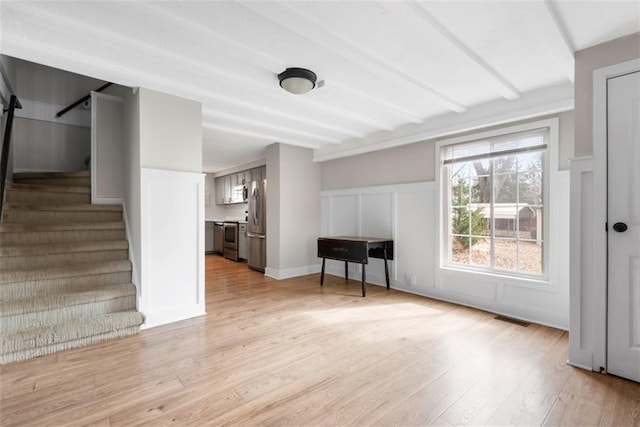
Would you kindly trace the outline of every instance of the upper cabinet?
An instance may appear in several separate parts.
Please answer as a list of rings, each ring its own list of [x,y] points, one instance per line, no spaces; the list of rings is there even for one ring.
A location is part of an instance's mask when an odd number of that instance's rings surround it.
[[[216,204],[226,204],[245,203],[243,196],[243,192],[244,186],[248,186],[251,181],[258,181],[266,178],[266,166],[260,167],[220,177],[215,178]]]

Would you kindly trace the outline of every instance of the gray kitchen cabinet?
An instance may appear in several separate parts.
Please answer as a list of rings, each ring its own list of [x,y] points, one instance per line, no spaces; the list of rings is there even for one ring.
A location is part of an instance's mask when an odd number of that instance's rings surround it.
[[[214,222],[210,221],[205,221],[205,253],[208,254],[214,253]]]
[[[242,186],[247,185],[251,182],[266,179],[266,166],[256,168],[215,178],[215,200],[216,204],[226,204],[245,203],[242,196]]]
[[[238,257],[242,259],[247,259],[247,223],[239,223],[238,230]]]
[[[215,178],[215,196],[216,204],[226,204],[225,187],[225,182],[224,177],[219,177]]]

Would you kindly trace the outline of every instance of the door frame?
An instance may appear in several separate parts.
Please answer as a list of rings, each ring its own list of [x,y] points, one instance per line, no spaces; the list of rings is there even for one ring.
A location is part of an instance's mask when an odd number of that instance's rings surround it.
[[[607,233],[604,228],[607,221],[607,150],[607,80],[616,77],[640,70],[640,58],[598,69],[593,71],[593,195],[594,199],[593,212],[593,273],[594,295],[592,319],[594,333],[593,338],[592,369],[601,371],[607,367],[607,332],[608,262]]]

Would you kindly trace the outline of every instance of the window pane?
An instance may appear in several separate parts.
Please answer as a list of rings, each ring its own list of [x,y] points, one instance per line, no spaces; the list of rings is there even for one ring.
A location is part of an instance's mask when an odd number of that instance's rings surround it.
[[[454,207],[451,211],[451,234],[458,235],[469,235],[469,220],[470,222],[469,209],[466,207]]]
[[[519,134],[494,140],[476,141],[443,149],[443,162],[449,173],[449,181],[444,183],[444,189],[449,191],[449,205],[445,209],[449,216],[449,263],[505,272],[521,272],[527,274],[543,274],[543,214],[545,167],[544,132],[534,132],[529,134]],[[538,142],[520,145],[527,138]],[[518,154],[508,151],[523,148]],[[524,151],[528,147],[538,151]]]
[[[532,206],[525,204],[519,206],[518,215],[519,213],[518,224],[519,233],[518,237],[522,239],[537,239],[539,220],[542,214],[542,210],[536,206]],[[540,226],[541,228],[541,221]]]
[[[472,244],[470,249],[471,255],[471,264],[475,266],[490,267],[491,265],[491,256],[490,239],[486,238],[472,238]]]
[[[490,236],[491,232],[490,225],[491,224],[489,216],[484,214],[485,210],[480,208],[473,211],[472,212],[471,218],[472,222],[472,234],[476,236]]]
[[[517,185],[518,181],[517,174],[514,173],[510,174],[498,174],[494,175],[494,203],[517,203],[518,199],[518,192]]]
[[[450,261],[454,263],[469,264],[469,250],[464,242],[469,240],[455,236],[453,236],[450,241],[451,247],[451,257]]]
[[[494,173],[498,174],[507,173],[512,173],[517,171],[517,156],[506,156],[504,157],[499,157],[494,160]]]
[[[518,180],[519,202],[534,205],[541,205],[543,196],[542,189],[542,172],[538,171],[529,171],[519,175]]]
[[[458,178],[452,182],[451,191],[451,206],[467,206],[469,203],[469,178]]]
[[[473,189],[472,196],[472,203],[490,203],[491,195],[491,162],[488,160],[476,161],[470,164],[470,174],[472,179],[471,184]]]
[[[534,241],[520,241],[519,245],[518,270],[522,272],[542,274],[543,258],[542,243],[537,243]]]
[[[495,262],[495,268],[500,270],[515,271],[517,270],[517,258],[518,252],[517,247],[517,243],[515,239],[496,239],[494,244]]]

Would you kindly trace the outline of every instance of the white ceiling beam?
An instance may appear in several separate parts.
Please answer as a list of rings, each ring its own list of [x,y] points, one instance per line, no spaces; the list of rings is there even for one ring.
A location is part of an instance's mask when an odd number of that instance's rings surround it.
[[[552,0],[544,0],[544,3],[549,14],[552,19],[559,34],[570,57],[575,59],[575,45],[567,28],[567,26],[562,19],[558,11],[556,6]],[[574,61],[571,61],[571,68],[568,73],[569,79],[573,83],[575,76],[574,65]]]
[[[203,125],[210,124],[219,124],[214,121],[221,120],[235,122],[239,124],[244,123],[267,129],[273,130],[279,132],[286,133],[325,142],[326,143],[340,143],[341,139],[328,137],[316,134],[310,132],[302,131],[279,125],[249,118],[245,116],[241,116],[211,109],[203,109],[202,113],[203,117]]]
[[[218,32],[212,27],[208,27],[177,14],[171,14],[166,10],[162,9],[162,3],[145,2],[147,9],[152,10],[156,13],[164,14],[174,20],[178,20],[190,30],[196,29],[205,36],[201,38],[208,40],[212,37],[217,39],[216,44],[229,45],[223,50],[226,52],[243,53],[234,55],[236,60],[248,65],[258,66],[266,71],[276,74],[286,68],[286,61],[266,54],[237,41],[233,40]],[[331,79],[331,84],[351,93],[355,96],[365,99],[376,104],[402,119],[415,123],[423,122],[424,118],[402,106],[361,91],[354,90],[352,85],[339,80]],[[353,117],[357,120],[376,127],[384,125],[376,120],[372,120],[360,115],[354,114],[352,110],[344,110],[334,105],[327,111],[331,113],[338,113],[344,117]],[[300,100],[317,108],[325,108],[324,104],[306,98]],[[251,58],[251,64],[247,63],[246,58]],[[253,84],[247,79],[243,79],[248,84]],[[233,75],[237,79],[243,78],[241,76]],[[388,130],[393,129],[387,125]]]
[[[371,152],[434,139],[493,126],[571,110],[574,108],[573,85],[569,81],[555,86],[548,87],[525,93],[519,99],[512,101],[500,99],[483,104],[480,108],[474,108],[463,114],[448,113],[434,118],[420,125],[405,125],[392,133],[380,132],[367,136],[364,140],[356,140],[346,141],[339,145],[328,145],[314,151],[313,161],[320,162]]]
[[[492,67],[479,55],[471,48],[463,42],[420,5],[410,1],[401,2],[408,7],[423,21],[439,33],[460,52],[461,52],[474,62],[498,83],[501,96],[509,100],[514,100],[520,98],[520,93],[508,80]]]
[[[274,84],[272,88],[236,73],[232,73],[190,58],[150,44],[141,42],[113,32],[105,30],[90,23],[71,19],[54,11],[45,10],[41,8],[36,11],[42,17],[46,17],[47,21],[60,23],[64,28],[75,28],[84,34],[88,34],[93,37],[98,36],[103,40],[107,40],[117,46],[134,54],[138,52],[145,52],[145,56],[155,57],[161,61],[180,65],[193,73],[219,76],[225,79],[237,82],[238,88],[249,89],[274,99],[279,95],[279,87],[275,84],[276,80],[274,73]],[[319,110],[342,119],[346,117],[352,120],[371,127],[392,130],[392,126],[380,122],[372,118],[335,105],[329,106],[308,98],[302,98],[297,101]],[[226,99],[233,101],[233,98],[227,97]]]
[[[125,68],[121,65],[107,61],[100,57],[88,56],[78,51],[74,51],[72,55],[62,49],[53,47],[40,41],[24,38],[17,34],[8,33],[3,36],[3,48],[13,43],[14,51],[28,50],[35,53],[37,57],[57,55],[57,60],[49,64],[64,69],[69,69],[71,64],[76,72],[81,71],[88,75],[95,75],[95,69],[103,69],[104,80],[114,80],[125,85],[138,86],[138,81],[155,82],[148,88],[176,94],[175,90],[179,88],[182,96],[206,102],[207,99],[239,106],[270,116],[281,117],[288,121],[295,121],[322,129],[326,129],[339,134],[356,138],[364,136],[364,134],[342,126],[333,125],[324,121],[311,119],[306,116],[289,113],[285,111],[266,107],[242,100],[240,97],[221,94],[192,85],[185,78],[180,82],[163,78],[160,74]],[[48,12],[32,9],[31,14],[36,14],[50,23],[57,21],[62,28],[85,31],[89,38],[98,35],[105,38],[118,47],[136,45],[137,49],[131,50],[131,54],[136,54],[141,48],[149,55],[157,52],[158,48],[138,42],[133,42],[125,37],[94,28],[90,25]],[[34,7],[21,2],[20,7],[32,8]],[[178,56],[171,54],[163,54],[167,57],[171,56],[177,60]],[[24,37],[30,33],[22,33]],[[28,9],[22,12],[29,13]],[[136,74],[135,80],[131,77]]]
[[[320,148],[319,144],[313,144],[303,141],[280,137],[279,135],[276,135],[236,128],[236,127],[225,126],[209,123],[204,123],[203,128],[240,135],[253,137],[254,138],[268,141],[272,143],[284,143],[297,146],[314,149]]]
[[[291,3],[276,3],[283,9],[296,16],[294,20],[278,12],[274,3],[250,2],[243,1],[238,3],[272,22],[333,54],[337,55],[359,67],[365,66],[376,70],[379,75],[384,76],[390,81],[396,82],[400,81],[414,88],[418,88],[437,100],[442,106],[452,111],[460,113],[466,111],[467,107],[461,103],[446,96],[424,82],[420,81],[404,71],[390,64],[383,59],[377,56],[364,47],[360,46],[352,40],[337,33],[307,13],[295,8]]]
[[[30,51],[29,58],[37,57],[43,64],[62,69],[72,70],[77,73],[89,75],[109,81],[116,81],[121,84],[135,87],[139,85],[139,81],[144,79],[147,88],[201,101],[202,103],[218,101],[235,105],[255,111],[268,117],[277,117],[290,121],[296,121],[316,128],[329,130],[336,133],[357,138],[364,137],[363,133],[306,117],[297,116],[283,111],[265,107],[234,97],[230,97],[211,92],[184,82],[178,82],[150,73],[140,73],[135,81],[132,77],[132,70],[127,69],[118,64],[93,57],[88,57],[77,51],[72,55],[67,51],[33,40],[26,40],[10,34],[3,37],[3,50],[6,54],[20,58],[26,53]]]

